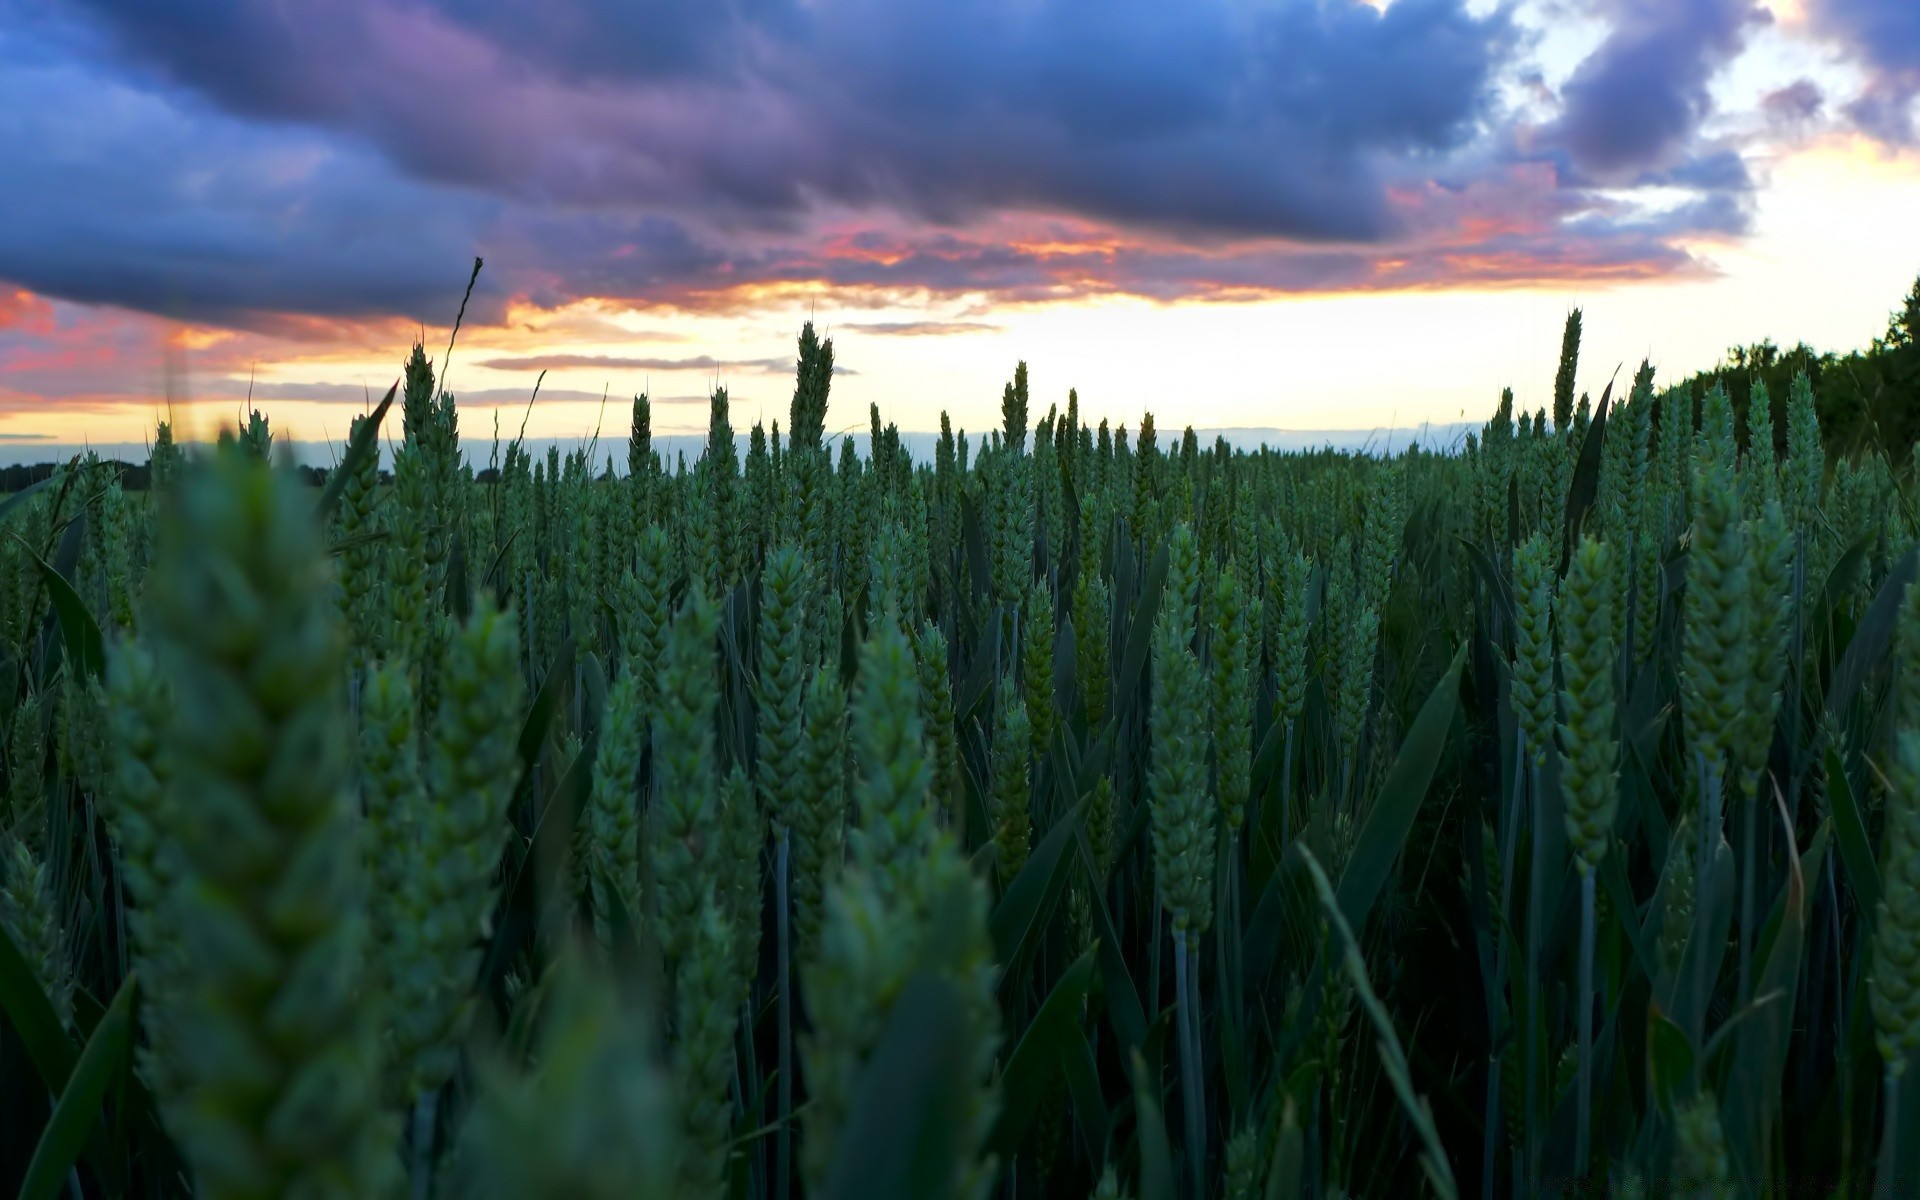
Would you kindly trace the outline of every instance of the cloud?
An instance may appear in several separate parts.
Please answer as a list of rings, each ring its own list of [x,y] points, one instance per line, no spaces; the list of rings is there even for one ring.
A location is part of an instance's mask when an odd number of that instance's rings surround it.
[[[52,329],[52,305],[47,300],[23,289],[0,290],[0,332],[12,330],[46,333]]]
[[[6,146],[7,185],[0,189],[0,277],[43,295],[244,326],[264,312],[351,316],[397,314],[448,322],[459,297],[460,273],[498,201],[410,182],[374,153],[312,130],[257,125],[131,85],[102,65],[50,57],[33,43],[0,32],[0,145]],[[477,299],[485,307],[499,299],[489,290]]]
[[[792,358],[724,359],[703,355],[677,358],[659,357],[628,357],[573,354],[545,354],[518,357],[492,358],[479,361],[474,365],[497,371],[583,370],[657,371],[664,372],[696,371],[719,372],[738,370],[756,373],[785,374],[795,370]]]
[[[1808,0],[1809,25],[1816,33],[1841,46],[1868,75],[1867,88],[1846,106],[1847,113],[1861,129],[1893,144],[1910,145],[1916,141],[1915,102],[1920,96],[1920,5],[1910,0]]]
[[[988,322],[918,320],[917,321],[863,322],[842,323],[834,327],[835,332],[843,331],[888,336],[950,336],[984,332],[996,332],[1004,327]]]
[[[1013,206],[1208,232],[1318,238],[1377,237],[1389,230],[1379,163],[1448,150],[1470,138],[1489,114],[1496,70],[1516,39],[1505,9],[1474,16],[1463,0],[1402,0],[1381,12],[1355,0],[1256,6],[1212,0],[1172,8],[1149,0],[895,3],[890,0],[747,0],[630,5],[604,0],[536,6],[351,0],[325,5],[279,5],[260,0],[187,0],[162,11],[137,0],[88,0],[87,6],[138,60],[236,114],[346,131],[375,145],[413,176],[552,202],[697,211],[733,227],[790,228],[820,205],[887,207],[943,223]]]
[[[1604,0],[1597,6],[1611,26],[1605,40],[1577,67],[1562,89],[1563,113],[1542,133],[1545,142],[1564,148],[1576,170],[1601,180],[1630,179],[1641,172],[1672,167],[1692,152],[1699,129],[1713,109],[1709,86],[1714,74],[1739,52],[1750,29],[1771,20],[1768,11],[1752,0]]]
[[[793,359],[719,359],[703,353],[682,359],[654,359],[650,357],[622,357],[589,353],[538,353],[500,359],[483,359],[474,365],[493,371],[701,371],[725,374],[729,371],[740,371],[749,374],[793,374]],[[832,374],[861,374],[853,368],[835,364]]]
[[[618,307],[749,312],[827,296],[838,306],[1053,301],[1098,294],[1230,300],[1285,292],[1527,284],[1698,270],[1667,238],[1734,229],[1752,186],[1739,150],[1702,141],[1706,80],[1737,47],[1754,10],[1748,0],[1601,0],[1613,32],[1567,85],[1565,114],[1540,130],[1506,107],[1505,85],[1534,70],[1511,2],[1397,0],[1382,11],[1358,0],[1200,0],[1175,8],[1142,0],[686,0],[490,3],[479,0],[340,0],[324,5],[195,0],[159,7],[130,0],[0,0],[0,143],[8,147],[9,186],[0,190],[0,278],[45,296],[320,342],[379,325],[377,343],[450,321],[471,254],[487,258],[469,328],[596,300]],[[497,369],[790,373],[791,360],[502,354],[540,346],[527,340],[490,347]],[[982,322],[873,320],[840,327],[877,336],[941,336],[993,329]],[[1636,213],[1600,188],[1683,188],[1696,202]],[[649,338],[610,327],[572,340],[606,345]]]
[[[281,381],[248,385],[245,380],[229,379],[200,395],[200,400],[245,398],[249,393],[258,401],[284,401],[375,406],[384,393],[384,385],[310,381]],[[481,389],[457,389],[457,400],[462,408],[526,407],[532,394],[530,388],[485,388]],[[535,403],[601,403],[604,393],[542,387]],[[608,402],[610,408],[621,400],[616,394]]]
[[[1761,100],[1761,111],[1774,123],[1788,126],[1803,125],[1821,117],[1827,99],[1822,88],[1812,80],[1803,78],[1768,93]]]

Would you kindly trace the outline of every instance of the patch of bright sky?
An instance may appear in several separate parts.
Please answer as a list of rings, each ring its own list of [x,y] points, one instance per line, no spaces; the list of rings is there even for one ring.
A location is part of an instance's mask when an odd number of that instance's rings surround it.
[[[1515,13],[1516,21],[1528,37],[1530,50],[1520,74],[1537,71],[1548,88],[1558,90],[1578,65],[1604,40],[1609,26],[1585,0],[1537,0],[1520,6]]]
[[[1719,111],[1737,121],[1750,116],[1767,94],[1805,78],[1820,86],[1829,101],[1854,95],[1865,80],[1858,68],[1844,61],[1831,47],[1814,38],[1805,23],[1804,14],[1792,0],[1774,0],[1769,7],[1775,20],[1748,32],[1745,51],[1717,75],[1709,90]]]

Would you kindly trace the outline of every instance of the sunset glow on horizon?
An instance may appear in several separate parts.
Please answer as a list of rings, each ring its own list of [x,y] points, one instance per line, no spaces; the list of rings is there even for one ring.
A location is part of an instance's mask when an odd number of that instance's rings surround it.
[[[440,359],[474,256],[486,259],[449,371],[469,440],[525,422],[529,436],[623,435],[630,396],[648,392],[660,434],[700,432],[712,388],[728,387],[738,428],[787,419],[798,327],[809,318],[836,343],[833,427],[864,429],[869,403],[904,430],[997,425],[1000,386],[1025,359],[1042,412],[1077,388],[1083,414],[1131,425],[1150,409],[1166,428],[1364,429],[1483,419],[1505,385],[1528,410],[1546,402],[1566,310],[1586,312],[1580,387],[1594,393],[1648,357],[1666,378],[1712,366],[1729,347],[1765,338],[1842,351],[1872,340],[1920,271],[1920,7],[1907,0],[1276,0],[1188,5],[752,0],[706,6],[378,0],[290,8],[246,0],[169,5],[0,0],[0,453],[50,444],[143,442],[170,405],[182,429],[208,434],[253,400],[284,437],[326,442],[391,383],[416,336]]]

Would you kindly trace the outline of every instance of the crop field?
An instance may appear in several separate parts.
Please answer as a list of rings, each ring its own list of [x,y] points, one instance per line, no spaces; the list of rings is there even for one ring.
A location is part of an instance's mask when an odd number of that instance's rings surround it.
[[[829,407],[833,343],[802,332],[787,421],[737,432],[716,390],[703,454],[663,462],[640,396],[628,431],[565,454],[474,437],[421,347],[318,488],[285,465],[263,416],[201,448],[158,428],[147,491],[89,457],[0,502],[0,647],[5,793],[0,819],[0,1186],[24,1197],[818,1198],[1762,1197],[1912,1195],[1920,1185],[1920,1093],[1906,1075],[1920,1036],[1920,526],[1910,465],[1869,447],[1824,448],[1812,387],[1665,387],[1650,367],[1584,392],[1578,312],[1568,322],[1550,411],[1516,412],[1510,393],[1466,445],[1372,454],[1243,452],[1170,430],[1083,421],[1078,397],[1030,397],[1024,363],[1005,386],[999,430],[942,430],[934,461],[915,461],[875,408],[864,446],[829,432],[861,418]]]

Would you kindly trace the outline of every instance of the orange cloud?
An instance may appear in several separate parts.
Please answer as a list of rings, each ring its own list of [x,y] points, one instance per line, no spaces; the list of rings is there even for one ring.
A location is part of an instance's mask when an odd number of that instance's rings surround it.
[[[0,289],[0,331],[16,330],[28,333],[43,334],[52,330],[53,306],[49,301],[23,289]]]

